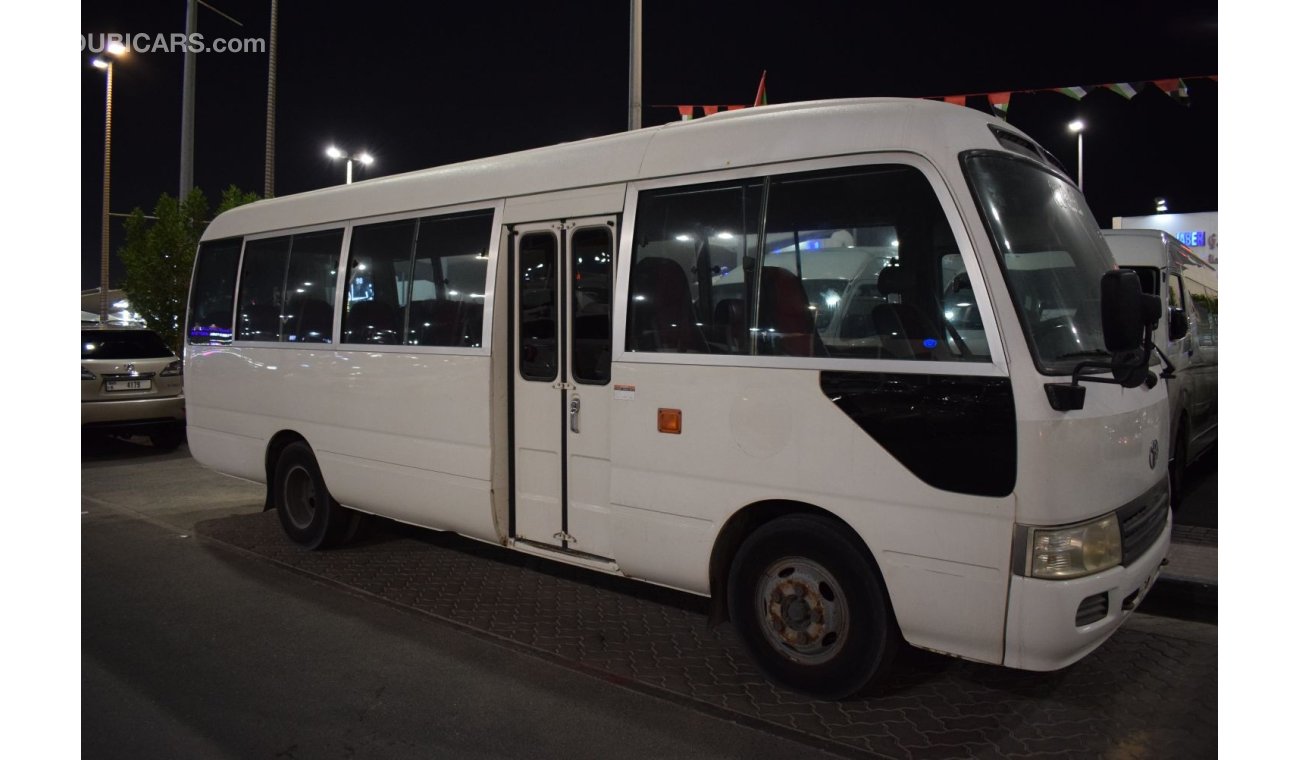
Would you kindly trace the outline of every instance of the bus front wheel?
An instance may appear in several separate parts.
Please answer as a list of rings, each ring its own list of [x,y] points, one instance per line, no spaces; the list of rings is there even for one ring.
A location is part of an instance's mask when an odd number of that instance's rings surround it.
[[[285,448],[278,459],[274,479],[274,502],[282,527],[291,540],[308,549],[324,549],[344,543],[356,529],[359,514],[342,506],[331,497],[310,447],[305,442],[295,442]]]
[[[845,532],[846,528],[815,516],[799,515],[777,519],[758,528],[742,545],[731,566],[728,582],[728,601],[731,620],[759,668],[775,682],[818,698],[841,699],[869,689],[887,670],[900,638],[885,589],[874,562]]]

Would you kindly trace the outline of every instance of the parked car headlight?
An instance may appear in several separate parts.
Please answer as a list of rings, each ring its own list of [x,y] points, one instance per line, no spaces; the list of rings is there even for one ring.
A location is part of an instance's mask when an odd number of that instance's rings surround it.
[[[164,377],[183,376],[183,362],[179,359],[168,364],[159,374],[160,376]]]
[[[98,378],[94,373],[83,367],[81,374],[81,378],[83,381],[94,380]]]
[[[1119,565],[1122,558],[1122,540],[1117,516],[1112,513],[1089,522],[1061,528],[1028,528],[1028,575],[1035,578],[1050,579],[1069,579],[1097,573]]]

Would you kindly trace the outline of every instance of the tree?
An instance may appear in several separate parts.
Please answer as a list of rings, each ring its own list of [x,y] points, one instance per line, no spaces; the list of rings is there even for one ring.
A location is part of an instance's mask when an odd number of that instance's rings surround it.
[[[199,239],[209,221],[209,203],[202,191],[196,187],[181,201],[165,193],[159,199],[154,210],[154,219],[150,221],[139,207],[135,208],[125,224],[126,240],[118,253],[126,267],[126,279],[122,286],[133,309],[180,354],[183,344],[183,322],[194,258]],[[257,194],[242,191],[232,185],[223,192],[217,213],[257,200]]]

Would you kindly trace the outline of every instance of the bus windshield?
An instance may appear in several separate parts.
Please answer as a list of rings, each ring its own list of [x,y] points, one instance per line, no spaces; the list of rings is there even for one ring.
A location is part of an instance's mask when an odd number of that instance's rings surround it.
[[[1020,319],[1039,368],[1047,374],[1068,374],[1082,360],[1109,356],[1104,344],[1100,305],[1100,281],[1103,274],[1116,266],[1082,194],[1070,183],[1037,164],[1006,154],[975,152],[964,155],[964,168],[1003,268]]]

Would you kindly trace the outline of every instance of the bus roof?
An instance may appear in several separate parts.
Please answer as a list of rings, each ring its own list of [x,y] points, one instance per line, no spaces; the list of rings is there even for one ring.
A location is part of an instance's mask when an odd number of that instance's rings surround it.
[[[202,236],[208,240],[520,196],[814,157],[894,150],[920,153],[933,159],[957,155],[958,151],[975,148],[1001,149],[989,125],[1024,136],[1005,122],[972,109],[934,101],[885,98],[868,98],[780,104],[719,113],[708,117],[384,177],[256,202],[220,214]]]

